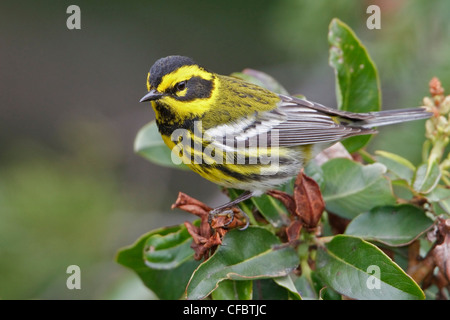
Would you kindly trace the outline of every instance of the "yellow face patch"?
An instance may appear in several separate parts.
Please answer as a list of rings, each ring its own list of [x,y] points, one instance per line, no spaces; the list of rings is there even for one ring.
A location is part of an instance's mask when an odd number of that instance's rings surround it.
[[[146,83],[147,87],[147,91],[150,91],[151,86],[150,83],[150,73],[149,71],[147,78],[147,82]]]
[[[163,96],[159,101],[165,104],[171,108],[180,119],[190,118],[203,115],[206,112],[213,108],[215,108],[215,104],[217,100],[219,91],[219,82],[217,78],[213,78],[214,88],[211,95],[208,99],[196,99],[192,101],[180,101],[169,95]],[[183,93],[183,91],[180,92]]]
[[[214,76],[212,74],[202,69],[195,65],[191,65],[187,66],[183,66],[171,73],[164,75],[160,83],[157,88],[157,92],[164,92],[168,89],[172,87],[177,83],[182,82],[180,81],[185,81],[193,77],[199,77],[207,80],[211,80]]]
[[[201,116],[215,106],[215,102],[217,101],[220,83],[218,77],[196,65],[187,65],[179,68],[170,73],[164,75],[156,88],[150,85],[150,73],[147,78],[147,83],[148,91],[155,89],[164,95],[157,100],[166,108],[170,109],[177,119],[183,119],[197,117]],[[189,87],[187,86],[182,90],[176,90],[175,88],[181,81],[188,81],[193,78],[200,78],[212,82],[212,88],[211,95],[207,97],[199,97],[186,100],[180,99],[185,97],[188,93]],[[160,116],[156,107],[156,102],[152,101],[152,105],[158,119]]]
[[[187,88],[185,88],[185,89],[181,91],[177,91],[176,94],[178,97],[182,97],[186,96],[187,90]]]
[[[180,101],[170,95],[166,95],[159,99],[160,102],[170,107],[179,118],[191,118],[196,116],[200,116],[212,108],[214,108],[215,103],[219,90],[219,81],[214,75],[195,65],[190,65],[181,67],[173,72],[165,75],[161,81],[157,88],[157,92],[164,92],[169,89],[172,88],[181,81],[186,81],[194,77],[198,77],[206,80],[213,81],[213,90],[211,96],[207,99],[195,99],[191,101]],[[186,96],[188,87],[183,90],[175,93],[178,97],[182,97]]]

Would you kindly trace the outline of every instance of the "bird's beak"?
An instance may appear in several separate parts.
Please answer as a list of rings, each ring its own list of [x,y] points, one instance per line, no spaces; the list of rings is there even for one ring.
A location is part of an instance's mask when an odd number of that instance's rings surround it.
[[[151,89],[146,95],[140,99],[140,102],[150,101],[157,100],[163,96],[164,95],[158,92],[154,89]]]

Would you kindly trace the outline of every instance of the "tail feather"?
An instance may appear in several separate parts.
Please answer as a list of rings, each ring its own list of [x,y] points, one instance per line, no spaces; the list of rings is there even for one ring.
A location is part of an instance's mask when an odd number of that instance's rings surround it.
[[[412,108],[408,109],[389,110],[367,113],[373,117],[363,120],[359,126],[363,128],[370,128],[404,122],[417,120],[426,119],[431,117],[432,113],[425,110],[425,108]]]

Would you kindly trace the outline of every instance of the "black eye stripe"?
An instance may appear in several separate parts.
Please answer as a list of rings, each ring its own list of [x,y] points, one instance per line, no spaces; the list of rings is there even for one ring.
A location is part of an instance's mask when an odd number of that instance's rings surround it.
[[[193,77],[187,81],[185,85],[187,88],[186,94],[182,97],[176,97],[180,101],[191,101],[191,100],[208,98],[211,96],[214,85],[212,80],[207,80],[200,77]]]

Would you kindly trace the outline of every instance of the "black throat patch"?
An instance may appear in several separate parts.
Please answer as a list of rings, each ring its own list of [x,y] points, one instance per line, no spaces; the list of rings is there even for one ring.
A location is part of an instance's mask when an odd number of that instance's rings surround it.
[[[159,132],[163,135],[167,136],[171,136],[173,132],[177,129],[185,129],[190,131],[194,131],[194,125],[198,118],[194,117],[183,119],[181,119],[171,112],[169,108],[160,102],[156,102],[156,110],[159,115],[156,120]]]

